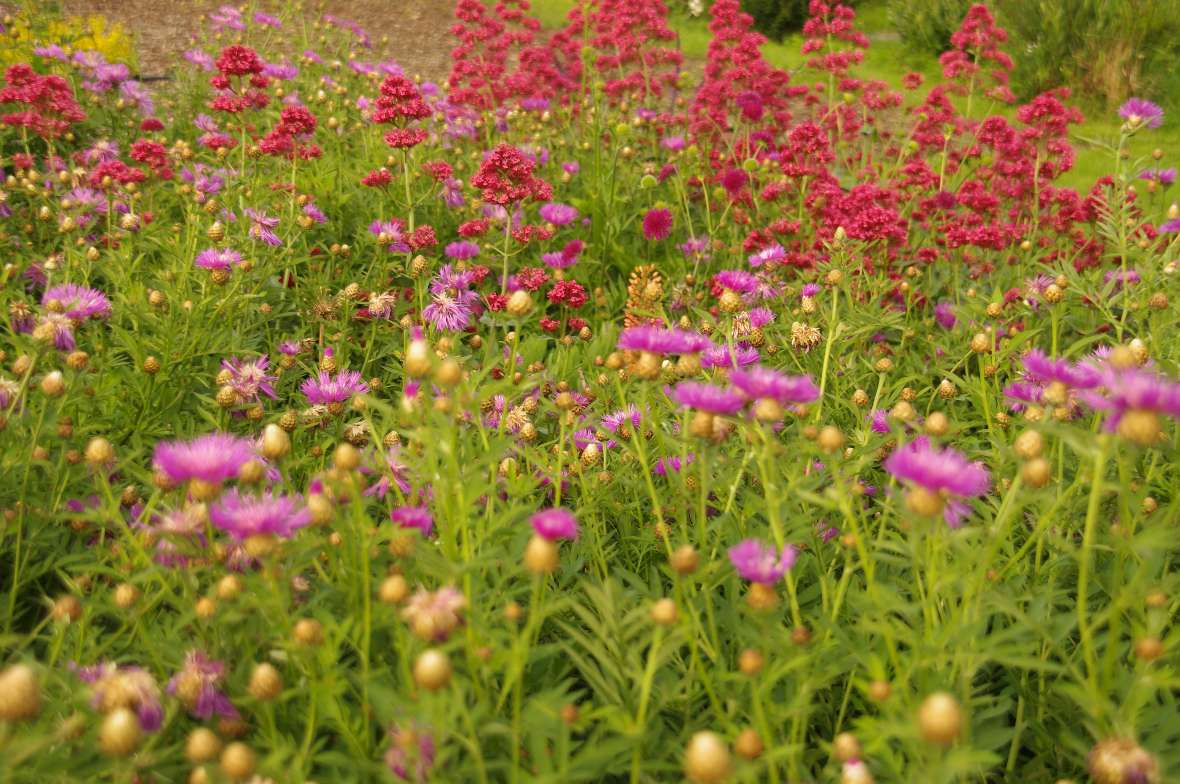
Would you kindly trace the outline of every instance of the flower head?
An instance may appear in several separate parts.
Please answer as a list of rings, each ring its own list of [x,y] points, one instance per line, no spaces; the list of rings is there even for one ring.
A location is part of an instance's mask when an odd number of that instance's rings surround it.
[[[355,395],[367,392],[368,386],[361,379],[361,375],[358,371],[342,370],[334,376],[325,371],[320,371],[317,376],[306,379],[300,386],[301,391],[311,404],[321,405],[341,404],[349,400]]]
[[[650,241],[664,240],[670,235],[673,224],[672,211],[665,209],[652,209],[645,214],[642,227],[644,238]]]
[[[730,380],[733,385],[750,399],[771,399],[783,404],[812,402],[819,397],[819,390],[809,376],[790,376],[762,366],[756,365],[745,369],[735,368],[730,371]]]
[[[103,293],[95,289],[74,284],[63,284],[46,289],[42,297],[42,304],[51,309],[57,309],[69,318],[78,322],[92,318],[105,318],[111,314],[112,308],[109,300]]]
[[[741,393],[735,390],[701,382],[689,381],[682,381],[674,389],[671,396],[676,402],[685,407],[716,414],[732,415],[743,407],[745,399]]]
[[[795,563],[797,552],[793,546],[785,545],[780,551],[772,545],[765,544],[756,539],[747,539],[729,549],[728,554],[731,563],[741,578],[750,582],[770,585],[778,582]]]
[[[209,509],[209,516],[214,526],[230,535],[236,542],[257,536],[276,536],[288,539],[298,529],[310,523],[311,519],[310,513],[298,496],[276,495],[269,491],[257,496],[246,494],[234,488],[220,497]]]
[[[892,475],[910,486],[911,494],[907,500],[916,511],[936,512],[942,510],[948,526],[957,527],[968,508],[957,499],[983,495],[990,488],[990,476],[982,463],[969,461],[964,455],[950,447],[938,448],[932,446],[928,438],[921,437],[896,448],[884,462],[884,468]],[[953,501],[946,504],[948,498]]]
[[[226,433],[217,432],[204,435],[189,441],[171,441],[157,444],[153,457],[153,464],[172,481],[177,483],[195,479],[214,484],[236,477],[241,466],[255,457],[254,445],[248,440]]]
[[[574,515],[566,509],[560,507],[556,507],[537,512],[531,516],[530,522],[536,534],[551,541],[564,539],[573,540],[578,537],[578,527]]]
[[[228,698],[219,688],[225,677],[226,667],[224,663],[210,659],[202,651],[192,650],[186,654],[183,666],[169,682],[167,686],[167,693],[177,697],[196,718],[206,720],[216,715],[224,718],[235,719],[240,716]]]
[[[1119,107],[1118,114],[1132,127],[1144,126],[1152,129],[1157,128],[1162,124],[1164,115],[1163,109],[1158,105],[1148,100],[1139,98],[1130,98]]]
[[[400,506],[392,509],[390,513],[390,518],[392,522],[403,528],[417,529],[423,537],[429,537],[433,530],[433,518],[428,508],[424,506]]]
[[[100,712],[106,714],[121,708],[135,711],[143,731],[152,732],[160,727],[164,714],[159,686],[151,674],[142,668],[134,666],[120,666],[112,661],[88,667],[72,667],[80,679],[91,684],[91,705]]]
[[[709,338],[701,334],[684,330],[641,325],[627,328],[620,335],[616,347],[623,350],[646,351],[655,354],[683,354],[698,353],[712,345]]]

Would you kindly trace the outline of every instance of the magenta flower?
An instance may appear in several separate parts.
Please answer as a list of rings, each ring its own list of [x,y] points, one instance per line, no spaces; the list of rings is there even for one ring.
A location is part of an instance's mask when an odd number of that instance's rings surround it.
[[[957,320],[952,307],[949,303],[943,302],[936,305],[934,309],[934,314],[935,320],[939,325],[945,329],[952,329],[955,325]]]
[[[1108,366],[1101,371],[1099,381],[1101,389],[1080,393],[1080,397],[1092,408],[1111,412],[1103,427],[1110,432],[1117,430],[1122,419],[1130,412],[1141,412],[1180,418],[1180,383],[1146,369],[1137,367],[1119,368]]]
[[[82,681],[91,684],[91,706],[105,714],[119,707],[127,707],[135,710],[142,729],[147,732],[155,732],[161,725],[164,713],[161,703],[161,696],[158,684],[150,673],[138,666],[120,666],[113,662],[106,662],[85,668],[69,665]]]
[[[778,551],[773,545],[764,544],[756,539],[747,539],[729,549],[728,554],[731,563],[742,579],[750,582],[771,585],[781,580],[788,570],[792,568],[796,560],[797,552],[793,546],[787,545]]]
[[[888,421],[888,412],[884,409],[876,409],[866,416],[867,419],[873,432],[880,434],[887,434],[891,431]]]
[[[300,389],[310,403],[323,405],[340,404],[349,400],[355,395],[367,392],[367,384],[361,380],[361,374],[356,371],[343,370],[334,376],[325,371],[320,371],[318,375],[307,379],[301,384]]]
[[[251,220],[251,225],[247,234],[252,238],[273,247],[282,246],[282,240],[274,230],[279,225],[279,219],[268,216],[261,212],[250,208],[245,208],[244,212]]]
[[[760,358],[759,352],[753,347],[745,343],[737,343],[732,349],[726,345],[714,345],[702,352],[700,360],[702,368],[727,368],[732,370],[741,367],[757,363]]]
[[[776,243],[753,254],[748,257],[748,262],[751,267],[760,267],[764,265],[781,263],[785,261],[787,255],[785,249],[780,245]]]
[[[239,718],[239,714],[228,698],[219,688],[225,677],[226,666],[223,662],[212,660],[199,650],[194,650],[187,653],[181,670],[176,673],[167,685],[167,693],[176,697],[190,712],[195,718],[206,720],[216,715],[224,718],[233,719]]]
[[[539,215],[541,219],[555,226],[565,226],[574,221],[578,216],[578,210],[571,206],[559,203],[548,203],[541,206],[539,210]]]
[[[310,512],[303,506],[302,499],[297,496],[274,495],[269,490],[258,496],[245,494],[234,488],[220,497],[209,509],[209,516],[214,526],[227,533],[235,540],[242,541],[250,537],[272,535],[282,538],[290,538],[296,530],[309,524],[311,520]]]
[[[42,304],[47,306],[55,302],[67,317],[77,322],[92,318],[104,318],[110,316],[112,309],[110,302],[103,293],[95,289],[74,284],[63,284],[47,289],[42,296]]]
[[[742,394],[734,390],[702,382],[682,381],[674,388],[671,397],[682,406],[716,414],[733,415],[744,406],[745,400]]]
[[[709,338],[698,333],[672,328],[663,328],[651,326],[636,326],[625,329],[620,335],[616,347],[623,350],[646,351],[656,354],[688,354],[697,353],[711,346]]]
[[[247,361],[232,357],[222,361],[221,366],[224,371],[229,374],[229,380],[225,383],[232,388],[240,400],[247,402],[255,402],[263,394],[273,399],[277,397],[272,383],[277,380],[277,376],[267,374],[270,359],[265,354],[255,359]]]
[[[551,541],[564,539],[573,540],[578,537],[578,527],[574,515],[566,509],[560,507],[556,507],[537,512],[531,516],[530,522],[536,534]]]
[[[648,241],[657,241],[666,239],[670,235],[673,224],[672,211],[665,209],[652,209],[645,214],[642,227],[643,235]]]
[[[392,522],[403,528],[410,528],[418,530],[424,538],[429,537],[433,530],[433,518],[428,508],[424,506],[400,506],[392,509],[390,513],[390,518]]]
[[[48,312],[39,318],[31,331],[36,337],[46,340],[50,340],[59,351],[72,351],[76,346],[74,331],[75,322],[67,316],[60,313]]]
[[[242,257],[240,253],[231,249],[215,249],[211,248],[203,251],[197,255],[194,261],[195,266],[210,270],[227,269],[241,263]]]
[[[1164,111],[1160,106],[1148,100],[1139,98],[1130,98],[1119,107],[1118,114],[1132,126],[1142,125],[1151,129],[1159,128],[1163,121]]]
[[[464,260],[475,258],[480,253],[480,247],[477,243],[469,241],[456,241],[448,244],[444,250],[446,256],[451,259]]]
[[[413,726],[405,729],[395,725],[389,728],[390,746],[385,755],[386,767],[399,779],[417,784],[423,784],[429,780],[435,757],[435,742],[432,734],[421,727]]]
[[[1100,379],[1100,373],[1091,366],[1084,364],[1075,364],[1063,359],[1050,359],[1044,352],[1033,348],[1022,357],[1022,364],[1026,378],[1030,381],[1046,384],[1057,382],[1069,387],[1083,389],[1091,388],[1097,385]]]
[[[195,479],[214,484],[236,477],[242,465],[255,458],[255,449],[250,441],[230,434],[217,432],[200,436],[190,441],[171,441],[157,444],[153,456],[153,465],[172,481],[177,483]]]
[[[722,270],[714,275],[713,279],[719,285],[734,292],[746,294],[753,292],[758,288],[759,281],[753,274],[740,270]]]
[[[928,438],[923,436],[896,448],[883,463],[886,471],[899,480],[950,501],[944,507],[944,518],[950,527],[958,527],[968,509],[959,499],[983,495],[990,488],[990,478],[987,470],[981,463],[970,461],[959,452],[949,447],[939,449],[932,446]]]
[[[730,371],[730,382],[750,399],[772,399],[782,404],[811,402],[819,398],[819,390],[809,376],[790,376],[771,369],[756,365],[745,369],[736,368]]]

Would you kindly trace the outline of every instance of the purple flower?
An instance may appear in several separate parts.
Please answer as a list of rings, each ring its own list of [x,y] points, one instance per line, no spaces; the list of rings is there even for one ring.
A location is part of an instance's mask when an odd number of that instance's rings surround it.
[[[245,208],[244,212],[251,220],[251,225],[248,233],[250,237],[271,246],[277,247],[282,245],[282,241],[274,230],[279,225],[279,219],[271,217],[251,208]]]
[[[214,484],[236,477],[241,466],[255,457],[254,447],[249,440],[226,433],[216,432],[200,436],[190,441],[173,441],[156,444],[152,464],[174,482],[181,482],[194,479]]]
[[[530,522],[536,534],[551,541],[564,539],[569,540],[575,540],[578,536],[578,527],[574,515],[566,509],[560,507],[556,507],[537,512],[531,516]]]
[[[694,461],[694,455],[690,453],[686,457],[683,462],[679,456],[670,456],[666,458],[659,458],[654,465],[652,470],[652,474],[660,476],[666,475],[670,472],[679,472],[686,465]]]
[[[1104,276],[1104,283],[1111,286],[1111,292],[1118,292],[1126,285],[1133,285],[1141,282],[1141,277],[1137,270],[1131,269],[1125,271],[1117,270],[1110,270]]]
[[[225,384],[231,387],[242,402],[257,402],[261,393],[273,399],[277,398],[272,382],[277,381],[277,376],[267,374],[270,358],[265,354],[255,359],[248,361],[232,357],[222,361],[221,366],[223,370],[229,377]]]
[[[665,136],[661,141],[661,146],[671,151],[679,151],[684,149],[686,145],[686,141],[683,136],[675,135],[670,136]]]
[[[1130,126],[1135,127],[1142,125],[1152,129],[1159,127],[1163,123],[1164,111],[1160,106],[1148,100],[1139,98],[1130,98],[1120,106],[1118,113],[1120,117],[1127,121]]]
[[[879,434],[887,434],[891,431],[888,421],[888,412],[884,409],[876,409],[865,417],[870,422],[870,426],[873,431]]]
[[[468,241],[459,241],[450,243],[445,248],[445,255],[449,258],[459,260],[464,260],[474,258],[480,253],[480,247],[477,243]]]
[[[745,402],[743,395],[735,390],[701,382],[689,381],[682,381],[674,388],[671,397],[682,406],[716,414],[731,415],[741,409]]]
[[[186,654],[183,666],[169,682],[166,692],[176,697],[190,712],[195,718],[206,720],[216,715],[224,718],[233,719],[239,718],[239,714],[228,698],[219,688],[225,677],[226,665],[222,662],[210,659],[202,651],[192,650]]]
[[[760,357],[757,350],[745,343],[737,343],[732,350],[726,345],[714,345],[702,352],[700,360],[702,368],[717,368],[724,367],[732,370],[740,367],[757,363]]]
[[[448,264],[441,268],[429,287],[432,299],[430,304],[423,308],[422,315],[438,329],[444,331],[456,332],[467,328],[473,315],[473,310],[479,300],[478,294],[470,290],[472,276],[470,272],[460,272],[455,270]]]
[[[391,521],[403,528],[417,529],[424,538],[429,537],[433,530],[433,518],[428,508],[424,506],[400,506],[392,509],[390,513]]]
[[[1145,170],[1138,175],[1138,179],[1149,181],[1153,181],[1166,186],[1173,184],[1177,176],[1177,168],[1164,168],[1162,169],[1149,169]]]
[[[702,260],[708,260],[711,256],[710,252],[711,244],[709,238],[701,237],[702,238],[691,239],[678,245],[679,250],[687,257],[691,259]]]
[[[1023,356],[1022,364],[1026,378],[1031,381],[1045,384],[1057,382],[1071,388],[1087,389],[1096,386],[1100,379],[1100,373],[1094,368],[1085,364],[1075,364],[1063,359],[1054,360],[1038,349],[1032,349]]]
[[[812,402],[819,397],[819,390],[809,376],[790,376],[771,369],[756,365],[745,369],[736,368],[730,371],[730,382],[750,399],[771,399],[783,404]]]
[[[786,251],[780,244],[773,244],[768,247],[749,256],[748,261],[751,267],[760,267],[766,264],[772,264],[784,261],[786,258]]]
[[[548,203],[539,208],[539,216],[547,222],[556,226],[565,226],[574,221],[578,216],[578,210],[571,206],[560,203]]]
[[[47,341],[51,341],[59,351],[72,351],[76,346],[74,331],[74,322],[67,316],[59,313],[49,312],[40,317],[31,331],[36,338]]]
[[[821,287],[815,283],[808,283],[803,286],[801,290],[801,298],[812,298],[821,292]]]
[[[1176,233],[1180,232],[1180,218],[1169,220],[1160,225],[1158,229],[1160,233]]]
[[[639,409],[632,403],[628,408],[613,412],[602,417],[601,422],[601,426],[612,433],[618,433],[620,427],[629,422],[633,433],[639,429],[642,419]]]
[[[385,754],[385,762],[390,771],[400,779],[418,784],[424,784],[429,781],[435,758],[435,742],[431,733],[420,727],[411,726],[407,730],[395,725],[389,728],[390,747]]]
[[[325,371],[320,371],[317,376],[306,379],[301,385],[300,389],[310,403],[323,405],[340,404],[346,402],[355,395],[367,392],[367,384],[361,380],[361,375],[358,371],[343,370],[334,376]]]
[[[779,551],[773,545],[764,544],[756,539],[747,539],[729,549],[728,554],[731,563],[742,579],[750,582],[771,585],[781,580],[787,571],[794,565],[797,555],[796,549],[790,545],[786,545]]]
[[[1044,385],[1036,383],[1018,381],[1006,385],[1003,390],[1004,396],[1018,402],[1011,404],[1012,411],[1024,411],[1026,403],[1037,404],[1041,403],[1044,392]]]
[[[317,224],[323,224],[327,222],[327,216],[313,203],[308,203],[303,208],[303,214]]]
[[[311,515],[298,496],[275,495],[270,491],[265,491],[262,495],[256,496],[245,494],[234,488],[221,496],[209,509],[209,517],[214,526],[227,533],[238,542],[252,537],[272,535],[288,539],[298,529],[310,523]]]
[[[1092,408],[1111,412],[1104,425],[1105,429],[1111,432],[1117,431],[1124,418],[1130,413],[1153,415],[1163,414],[1175,418],[1180,418],[1180,383],[1146,369],[1137,367],[1117,368],[1108,365],[1101,371],[1099,379],[1101,389],[1080,393],[1083,400]]]
[[[92,318],[106,318],[112,313],[112,307],[106,296],[98,290],[74,284],[63,284],[47,289],[42,296],[42,305],[47,306],[56,303],[51,309],[58,309],[69,318],[77,322]]]
[[[775,317],[774,313],[769,308],[761,307],[754,307],[745,312],[749,321],[751,328],[760,328],[774,321]]]
[[[242,257],[240,253],[231,249],[217,249],[211,248],[203,251],[197,255],[194,261],[195,266],[209,270],[228,269],[233,266],[241,263]]]
[[[651,209],[645,214],[642,224],[642,230],[644,238],[650,241],[657,241],[666,239],[670,235],[673,225],[673,219],[671,211],[666,209]]]
[[[70,666],[82,681],[91,684],[91,705],[100,712],[107,713],[123,707],[135,710],[142,729],[147,732],[155,732],[161,725],[164,713],[161,703],[161,696],[158,684],[149,672],[137,666],[120,666],[113,662],[106,662],[88,667]]]
[[[698,353],[711,345],[709,338],[698,333],[672,328],[663,328],[651,326],[635,326],[623,330],[619,337],[616,347],[623,350],[646,351],[656,354],[685,354]]]
[[[759,285],[758,279],[753,274],[740,270],[722,270],[714,275],[715,282],[725,288],[738,293],[752,293]]]
[[[945,329],[952,329],[955,325],[957,320],[952,307],[949,303],[943,302],[937,304],[934,309],[934,316],[937,323]]]
[[[263,26],[270,27],[277,30],[282,28],[282,24],[278,18],[270,14],[260,11],[256,11],[253,18],[255,23]]]
[[[406,240],[404,231],[400,222],[395,220],[387,221],[375,220],[369,226],[370,233],[378,237],[379,242],[384,242],[388,252],[409,253],[411,249]]]
[[[953,499],[984,495],[991,485],[989,475],[982,463],[969,461],[964,455],[950,447],[934,448],[927,437],[920,437],[912,442],[900,446],[891,453],[884,463],[886,471],[898,479],[942,498],[949,496]],[[950,527],[958,527],[967,507],[960,503],[950,503],[945,506],[944,517]]]

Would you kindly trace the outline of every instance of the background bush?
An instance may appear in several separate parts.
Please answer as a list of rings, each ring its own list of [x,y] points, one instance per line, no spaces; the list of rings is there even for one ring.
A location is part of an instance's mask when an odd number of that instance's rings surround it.
[[[1170,63],[1180,50],[1180,0],[996,0],[989,4],[1011,36],[1010,50],[1017,62],[1012,84],[1019,97],[1026,98],[1053,87],[1068,85],[1081,97],[1110,107],[1135,94],[1168,99]],[[890,19],[905,43],[919,52],[937,54],[949,47],[949,40],[972,3],[968,0],[891,0]]]

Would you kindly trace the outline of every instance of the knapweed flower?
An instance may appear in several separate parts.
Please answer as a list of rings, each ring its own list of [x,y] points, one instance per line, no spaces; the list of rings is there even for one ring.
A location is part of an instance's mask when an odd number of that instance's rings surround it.
[[[1022,358],[1022,366],[1027,380],[1044,384],[1056,383],[1070,388],[1087,389],[1096,386],[1100,379],[1100,373],[1094,368],[1086,364],[1075,364],[1063,359],[1052,359],[1038,349],[1031,349]]]
[[[249,440],[225,433],[216,432],[200,436],[190,441],[170,441],[157,444],[153,456],[153,465],[172,482],[178,483],[190,480],[197,480],[215,485],[237,476],[243,464],[255,458],[254,446]]]
[[[748,261],[751,267],[760,267],[764,265],[782,263],[786,258],[786,251],[780,244],[773,244],[749,256]]]
[[[955,325],[957,321],[953,308],[949,303],[942,302],[936,305],[934,309],[934,317],[936,322],[945,329],[952,329]]]
[[[733,415],[744,406],[745,399],[741,393],[735,390],[702,382],[682,381],[674,388],[671,396],[676,402],[685,407],[714,414]]]
[[[106,318],[111,314],[112,308],[108,298],[101,292],[95,289],[74,284],[64,284],[48,288],[42,295],[42,305],[51,310],[62,313],[73,321],[78,322],[93,318]]]
[[[462,592],[453,586],[444,586],[433,592],[420,588],[411,596],[400,616],[409,623],[414,634],[424,641],[433,642],[443,642],[462,622],[462,613],[467,604],[466,598]]]
[[[737,368],[730,371],[730,382],[750,399],[770,399],[782,404],[814,402],[819,396],[819,390],[809,376],[790,376],[768,368],[756,365],[745,369]]]
[[[449,258],[457,260],[465,260],[474,258],[478,256],[480,251],[480,247],[477,243],[469,241],[458,241],[447,244],[444,250],[445,255]]]
[[[429,537],[433,530],[433,518],[428,508],[424,506],[400,506],[392,509],[390,513],[390,520],[400,527],[418,530],[423,537]]]
[[[203,251],[195,257],[194,264],[198,267],[211,270],[227,270],[233,266],[240,265],[242,261],[241,253],[231,249],[217,249],[211,248]]]
[[[341,405],[349,400],[355,395],[367,392],[367,384],[361,380],[361,375],[358,371],[343,370],[334,375],[322,370],[315,376],[307,379],[300,385],[300,390],[312,405]]]
[[[673,224],[672,211],[665,209],[650,209],[643,218],[642,229],[644,238],[650,241],[657,241],[666,239],[670,235]]]
[[[740,342],[732,347],[724,344],[720,345],[712,345],[700,354],[700,363],[702,368],[724,368],[733,369],[757,363],[760,358],[758,350],[744,342]]]
[[[796,549],[790,545],[785,545],[780,551],[772,545],[765,544],[756,539],[747,539],[729,549],[728,554],[730,562],[743,580],[764,585],[776,584],[794,565],[797,555]]]
[[[1154,445],[1159,439],[1161,428],[1160,414],[1180,419],[1180,383],[1147,369],[1136,367],[1125,368],[1108,365],[1099,374],[1099,389],[1080,392],[1079,397],[1092,408],[1110,412],[1104,424],[1105,429],[1144,446]]]
[[[752,274],[742,270],[722,270],[714,275],[713,279],[716,284],[727,290],[740,294],[747,294],[755,291],[759,284],[758,279]]]
[[[949,447],[939,449],[932,446],[928,438],[920,437],[895,449],[883,464],[886,471],[909,486],[906,498],[908,507],[917,514],[932,516],[942,512],[948,526],[958,527],[968,508],[960,499],[983,495],[990,487],[989,473],[981,463],[969,461],[964,455]]]
[[[266,372],[269,365],[269,357],[265,354],[253,360],[242,360],[234,356],[221,361],[222,375],[218,380],[233,390],[239,403],[257,402],[262,394],[275,400],[276,395],[273,383],[278,378]]]
[[[74,330],[75,322],[65,315],[60,313],[50,312],[41,316],[32,328],[31,332],[34,339],[48,343],[52,343],[59,351],[72,351],[76,345]]]
[[[578,527],[574,515],[566,509],[560,507],[556,507],[537,512],[530,517],[530,523],[538,536],[551,541],[564,539],[573,540],[578,537]]]
[[[195,718],[206,720],[216,716],[235,720],[239,715],[227,696],[219,688],[225,677],[226,665],[222,662],[210,659],[202,651],[194,650],[186,654],[182,668],[172,677],[167,686],[167,693],[178,698]]]
[[[675,328],[663,328],[651,326],[635,326],[623,330],[618,339],[616,347],[622,350],[644,351],[659,355],[699,353],[712,345],[708,337],[701,334]]]
[[[435,757],[435,744],[432,734],[424,729],[413,725],[403,727],[394,724],[389,730],[390,747],[385,754],[385,763],[390,771],[398,778],[416,784],[424,784],[429,780]]]
[[[244,212],[251,220],[251,225],[247,234],[252,238],[270,246],[277,247],[282,245],[282,240],[274,230],[279,225],[279,219],[267,215],[251,208],[245,208]]]
[[[1141,126],[1153,129],[1158,128],[1162,124],[1164,115],[1163,109],[1158,105],[1148,100],[1139,98],[1130,98],[1120,106],[1118,113],[1120,117],[1127,121],[1127,125],[1134,129]]]
[[[1145,170],[1138,175],[1138,179],[1161,184],[1166,186],[1171,185],[1176,181],[1177,173],[1177,168],[1164,168],[1162,169],[1149,169]]]
[[[467,328],[471,322],[474,309],[479,301],[479,294],[469,289],[475,278],[471,272],[454,270],[450,265],[444,265],[430,284],[431,301],[422,311],[423,318],[430,322],[435,328],[442,331],[457,332]]]
[[[260,495],[245,494],[234,488],[220,497],[209,509],[209,517],[214,526],[227,533],[236,541],[244,541],[256,537],[269,537],[290,538],[296,530],[309,524],[312,518],[300,497],[277,495],[267,491]]]
[[[555,226],[564,226],[574,221],[578,216],[578,210],[572,206],[564,204],[551,202],[541,206],[539,210],[539,215],[541,219]]]
[[[137,666],[119,666],[112,661],[88,667],[72,667],[80,679],[91,685],[91,706],[105,715],[121,708],[135,711],[143,731],[151,732],[160,728],[164,714],[159,686],[150,673]]]

